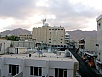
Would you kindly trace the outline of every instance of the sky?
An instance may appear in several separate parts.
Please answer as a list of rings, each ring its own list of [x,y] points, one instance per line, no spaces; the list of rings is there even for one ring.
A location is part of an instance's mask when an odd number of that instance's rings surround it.
[[[0,32],[7,30],[13,30],[11,29],[21,28],[26,29],[32,31],[33,27],[41,27],[42,25],[42,19],[46,18],[47,19],[46,23],[48,23],[50,27],[51,26],[60,26],[65,27],[66,32],[67,31],[70,31],[79,29],[84,31],[88,31],[97,30],[97,27],[96,18],[102,14],[102,0],[0,0]]]

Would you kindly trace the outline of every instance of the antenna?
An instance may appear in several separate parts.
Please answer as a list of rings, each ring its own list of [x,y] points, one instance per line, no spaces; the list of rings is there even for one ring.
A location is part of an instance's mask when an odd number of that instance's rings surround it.
[[[46,21],[46,18],[44,18],[43,20],[42,18],[43,25],[43,27]]]

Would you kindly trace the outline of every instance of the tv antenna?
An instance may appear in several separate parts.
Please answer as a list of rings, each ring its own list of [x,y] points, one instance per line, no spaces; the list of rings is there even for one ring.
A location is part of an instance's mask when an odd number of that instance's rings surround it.
[[[46,18],[44,18],[43,20],[42,18],[43,25],[43,27],[46,21]]]

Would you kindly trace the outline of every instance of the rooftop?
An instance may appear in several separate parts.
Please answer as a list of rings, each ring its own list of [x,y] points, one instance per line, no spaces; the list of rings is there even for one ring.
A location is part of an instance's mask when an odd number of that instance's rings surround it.
[[[47,60],[60,61],[76,61],[77,63],[77,61],[72,54],[72,57],[64,57],[65,54],[63,53],[60,54],[62,55],[57,55],[53,53],[46,53],[40,54],[40,57],[38,53],[31,53],[31,57],[29,57],[29,54],[8,54],[0,55],[0,57],[5,58],[16,58],[23,59],[21,58],[28,59],[41,60]]]

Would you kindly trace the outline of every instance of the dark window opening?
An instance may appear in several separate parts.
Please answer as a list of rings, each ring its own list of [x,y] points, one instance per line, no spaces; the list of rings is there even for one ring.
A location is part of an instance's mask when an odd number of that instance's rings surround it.
[[[31,65],[30,70],[30,75],[33,75],[33,67]]]
[[[9,68],[9,74],[10,72],[12,76],[13,76],[19,73],[19,65],[11,65],[10,63]]]
[[[67,77],[67,69],[63,69],[55,68],[55,77]]]
[[[38,76],[38,67],[34,67],[34,75],[37,76]]]
[[[39,67],[30,66],[30,75],[38,76],[42,76],[42,69],[43,68]]]

